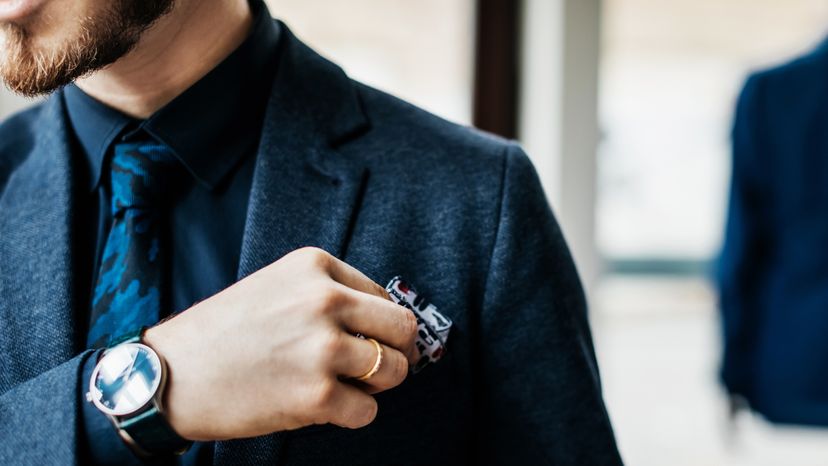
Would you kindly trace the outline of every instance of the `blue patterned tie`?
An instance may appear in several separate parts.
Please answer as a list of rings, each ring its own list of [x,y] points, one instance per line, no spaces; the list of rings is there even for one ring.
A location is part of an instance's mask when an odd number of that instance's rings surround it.
[[[180,166],[169,147],[153,142],[117,143],[111,163],[110,178],[112,224],[102,256],[92,303],[92,309],[87,344],[91,348],[104,346],[126,334],[156,323],[162,315],[163,276],[164,272],[160,232],[160,206],[165,202],[164,195],[170,193]]]

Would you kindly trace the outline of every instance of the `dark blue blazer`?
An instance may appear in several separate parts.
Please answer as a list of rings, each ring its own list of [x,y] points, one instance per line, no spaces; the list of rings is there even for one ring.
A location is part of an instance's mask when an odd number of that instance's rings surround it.
[[[238,274],[241,278],[303,246],[318,246],[343,259],[382,284],[398,273],[408,278],[455,322],[444,359],[409,378],[400,387],[380,395],[377,421],[363,429],[349,430],[327,425],[247,439],[216,443],[216,465],[327,465],[516,464],[613,465],[621,463],[602,399],[582,291],[571,257],[530,162],[516,144],[451,124],[390,96],[350,80],[342,70],[310,50],[284,29],[283,47],[259,146]],[[70,273],[75,256],[73,219],[83,187],[76,181],[81,159],[71,152],[67,120],[60,96],[53,96],[44,103],[9,119],[0,130],[0,464],[33,465],[73,464],[79,444],[79,368],[85,356],[76,323],[84,311],[74,305],[87,290],[77,288]]]
[[[726,237],[719,270],[719,279],[724,335],[723,381],[730,392],[745,397],[753,408],[774,422],[828,425],[828,44],[823,44],[812,53],[782,66],[755,74],[748,79],[738,103],[733,134],[733,173]]]

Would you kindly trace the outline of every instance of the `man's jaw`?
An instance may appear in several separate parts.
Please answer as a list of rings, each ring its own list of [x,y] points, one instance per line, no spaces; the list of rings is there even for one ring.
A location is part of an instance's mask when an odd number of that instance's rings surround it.
[[[0,24],[5,23],[13,23],[23,22],[37,11],[47,0],[0,0]]]

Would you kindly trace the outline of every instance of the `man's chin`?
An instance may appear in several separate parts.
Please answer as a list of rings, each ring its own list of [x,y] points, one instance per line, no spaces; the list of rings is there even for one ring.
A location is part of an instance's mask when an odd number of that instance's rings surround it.
[[[0,57],[0,77],[13,92],[32,97],[50,93],[81,77],[117,61],[135,46],[143,33],[159,18],[172,10],[174,0],[107,0],[103,2],[96,2],[97,10],[76,21],[59,21],[49,26],[35,18],[27,23],[0,22],[4,43]],[[0,0],[0,12],[5,7],[9,13],[18,2],[26,3],[19,11],[37,7],[48,0]]]
[[[47,94],[71,82],[77,77],[78,68],[74,69],[67,50],[62,50],[57,53],[44,53],[37,50],[23,28],[9,23],[0,26],[0,46],[3,52],[0,62],[0,78],[8,89],[17,94],[27,97],[35,97]]]
[[[3,75],[1,78],[6,88],[13,93],[26,98],[35,98],[48,95],[73,81],[71,80],[59,84],[56,82],[43,83],[42,81],[32,80],[27,77],[21,78],[14,76],[7,76]]]

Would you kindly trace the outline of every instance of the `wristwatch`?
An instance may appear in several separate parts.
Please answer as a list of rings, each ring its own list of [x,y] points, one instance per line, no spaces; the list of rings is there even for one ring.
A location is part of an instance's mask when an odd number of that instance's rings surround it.
[[[115,342],[103,353],[92,374],[86,398],[112,421],[122,439],[140,456],[150,457],[185,453],[192,443],[179,436],[171,427],[165,418],[162,402],[167,373],[165,362],[153,349],[142,343],[143,328]]]

